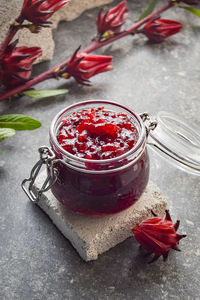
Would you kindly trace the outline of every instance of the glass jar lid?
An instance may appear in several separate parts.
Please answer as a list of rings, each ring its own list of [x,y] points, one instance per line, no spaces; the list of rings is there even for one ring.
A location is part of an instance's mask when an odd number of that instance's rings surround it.
[[[152,145],[154,149],[160,150],[166,157],[171,158],[171,162],[176,163],[176,167],[177,166],[184,170],[193,174],[200,175],[200,132],[196,129],[190,126],[183,120],[175,114],[163,111],[161,111],[156,115],[157,125],[155,129],[149,131],[149,139],[148,144]]]

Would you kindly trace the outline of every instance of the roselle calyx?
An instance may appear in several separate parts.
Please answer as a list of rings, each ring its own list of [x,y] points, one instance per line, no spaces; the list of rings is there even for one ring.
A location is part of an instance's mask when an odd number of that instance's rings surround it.
[[[115,7],[104,13],[105,12],[100,11],[96,19],[97,28],[100,38],[105,38],[105,39],[109,38],[118,33],[121,31],[121,28],[125,21],[128,15],[128,9],[126,6],[126,1],[122,1],[117,5]]]
[[[21,17],[31,22],[36,25],[44,26],[48,26],[51,22],[46,21],[54,14],[54,13],[62,7],[66,5],[71,1],[69,0],[24,0],[24,1],[21,13]]]
[[[1,82],[7,87],[13,87],[18,85],[26,81],[30,78],[32,70],[32,66],[34,62],[38,57],[42,55],[42,51],[40,47],[16,47],[18,41],[16,40],[8,46],[4,54],[1,56],[0,61],[0,82]]]
[[[60,70],[57,70],[57,75],[67,79],[71,76],[75,78],[77,82],[81,84],[88,85],[90,84],[89,78],[103,72],[109,71],[113,69],[112,64],[111,66],[112,56],[93,55],[79,52],[80,48],[80,46],[74,53],[65,67]]]
[[[133,233],[136,239],[141,245],[144,248],[150,253],[154,253],[155,255],[150,263],[157,260],[160,256],[164,256],[163,257],[164,262],[167,258],[171,249],[179,251],[178,244],[180,240],[187,235],[182,235],[175,233],[178,229],[180,221],[177,221],[174,225],[168,210],[166,210],[166,214],[165,219],[160,218],[156,217],[155,218],[147,219],[143,221],[138,225],[132,228]]]
[[[156,18],[157,19],[150,20],[144,27],[142,31],[142,33],[146,35],[150,41],[156,42],[160,42],[162,41],[168,37],[177,33],[182,29],[182,24],[179,22],[177,22],[172,20]]]

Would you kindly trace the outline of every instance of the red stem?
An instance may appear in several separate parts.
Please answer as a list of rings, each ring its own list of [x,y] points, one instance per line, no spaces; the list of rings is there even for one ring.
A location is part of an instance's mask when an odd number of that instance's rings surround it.
[[[134,33],[135,30],[156,16],[160,15],[162,12],[168,9],[174,5],[170,2],[168,4],[159,9],[155,11],[151,14],[139,21],[135,23],[130,27],[121,33],[107,40],[100,42],[94,42],[89,45],[83,50],[81,52],[89,53],[97,49],[113,42],[128,35],[132,33]]]
[[[135,30],[147,22],[151,19],[159,15],[174,5],[170,1],[169,3],[162,7],[162,8],[158,9],[146,17],[139,21],[135,23],[130,27],[124,31],[117,35],[107,40],[103,41],[95,41],[90,44],[84,48],[81,52],[88,53],[107,45],[134,32]],[[0,95],[0,101],[2,101],[16,94],[18,94],[26,90],[32,86],[38,83],[54,77],[55,71],[58,68],[60,68],[64,66],[68,63],[69,59],[68,59],[46,71],[42,73],[36,77],[19,86],[8,91]]]

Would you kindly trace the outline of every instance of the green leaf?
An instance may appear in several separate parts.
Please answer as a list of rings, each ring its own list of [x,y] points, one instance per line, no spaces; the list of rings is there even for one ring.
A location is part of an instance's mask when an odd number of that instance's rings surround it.
[[[4,153],[3,151],[0,151],[0,155]]]
[[[61,95],[69,92],[68,91],[67,89],[59,89],[55,90],[31,90],[25,91],[22,93],[30,98],[43,98],[55,96],[60,95]]]
[[[8,115],[0,115],[0,128],[12,128],[16,130],[32,130],[37,128],[41,126],[41,122],[30,117],[22,114],[10,114]]]
[[[200,10],[197,9],[193,7],[187,6],[179,6],[179,7],[189,11],[190,12],[199,17],[200,17]]]
[[[148,6],[145,11],[141,14],[137,21],[139,21],[147,16],[152,13],[157,3],[157,0],[151,0]]]
[[[14,135],[15,134],[15,130],[14,129],[6,128],[0,128],[0,141],[1,141],[5,139]]]

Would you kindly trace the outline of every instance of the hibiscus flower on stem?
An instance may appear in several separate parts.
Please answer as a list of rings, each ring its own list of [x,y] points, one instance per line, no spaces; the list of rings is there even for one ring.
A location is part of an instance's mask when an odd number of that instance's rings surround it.
[[[0,71],[0,81],[7,87],[13,87],[25,82],[30,79],[32,68],[32,66],[34,62],[42,53],[42,51],[40,47],[16,47],[18,40],[16,40],[8,46],[6,50],[4,56],[3,54],[1,58]]]
[[[149,21],[144,27],[141,31],[141,33],[145,34],[149,39],[150,41],[155,42],[160,42],[172,35],[173,35],[179,32],[182,28],[182,24],[179,22],[177,22],[172,20],[156,18],[154,19]]]
[[[119,39],[131,34],[133,34],[137,29],[138,28],[143,25],[155,16],[156,16],[166,10],[173,6],[174,5],[170,2],[165,5],[159,9],[158,9],[146,17],[139,21],[135,23],[130,27],[124,31],[120,32],[112,37],[105,39],[102,41],[95,40],[93,41],[80,52],[82,53],[90,53],[97,49],[112,43]],[[5,92],[0,95],[0,101],[2,101],[16,94],[18,94],[24,91],[25,91],[34,85],[45,80],[52,78],[57,78],[61,77],[55,75],[59,75],[59,72],[64,70],[64,69],[68,64],[70,60],[71,59],[67,59],[56,66],[55,66],[49,70],[48,70],[44,72],[32,79],[28,81],[24,84],[17,87],[15,87],[10,90]],[[79,80],[79,82],[81,81],[86,83],[85,80]],[[1,63],[1,58],[0,60],[0,65]],[[107,68],[106,71],[108,71]],[[78,51],[77,54],[78,56]],[[87,80],[89,79],[88,77]]]
[[[93,51],[110,44],[128,35],[144,32],[148,38],[157,42],[159,36],[159,41],[160,41],[167,37],[180,31],[182,24],[171,20],[168,20],[160,19],[160,21],[152,21],[159,17],[163,12],[174,6],[178,5],[180,1],[169,0],[167,4],[156,10],[151,9],[151,13],[140,18],[129,27],[122,31],[122,27],[127,17],[128,11],[125,0],[107,12],[100,11],[96,21],[97,25],[97,37],[87,46],[80,52],[76,51],[75,57],[67,59],[52,68],[29,80],[22,85],[14,87],[10,90],[5,92],[0,95],[0,102],[16,94],[19,94],[36,84],[51,78],[57,78],[61,77],[68,78],[72,75],[79,83],[88,84],[89,78],[99,73],[110,70],[112,69],[110,64],[111,60],[109,57],[109,61],[104,61],[105,65],[101,68],[99,62],[97,67],[95,60],[95,56],[91,56],[92,62],[88,60],[89,58],[86,54],[93,52]],[[49,21],[46,20],[58,9],[70,2],[66,0],[24,0],[24,4],[22,10],[19,21],[22,23],[25,18],[33,23],[28,24],[30,31],[37,33],[41,27],[45,27],[49,25]],[[8,45],[9,38],[6,38],[0,48],[0,66],[2,62],[1,57]],[[183,0],[182,2],[194,4],[197,2],[193,0]],[[192,9],[189,11],[197,15],[199,15],[199,11]],[[160,22],[160,24],[153,24],[157,22]],[[35,14],[32,15],[32,9]],[[187,10],[191,7],[187,6]],[[92,69],[89,68],[92,64]]]
[[[39,31],[41,26],[46,27],[52,22],[47,21],[57,10],[66,5],[71,1],[63,0],[24,0],[24,2],[20,14],[14,21],[11,25],[5,39],[4,40],[1,44],[0,47],[0,59],[4,52],[5,52],[7,47],[17,32],[19,30],[23,28],[28,28],[31,32],[36,33],[40,32]],[[22,25],[25,19],[26,20],[33,23]]]
[[[52,23],[48,21],[47,21],[55,12],[64,6],[66,5],[71,1],[63,0],[24,0],[24,1],[20,16],[23,18],[21,19],[27,20],[31,22],[35,25],[47,27],[45,26]]]
[[[59,69],[59,67],[57,72],[55,72],[55,77],[61,77],[67,79],[71,77],[72,76],[75,78],[78,83],[85,85],[90,85],[90,83],[89,78],[103,72],[109,71],[113,69],[112,64],[111,66],[112,56],[93,55],[81,52],[79,52],[80,48],[80,46],[74,53],[67,64],[63,67]]]
[[[96,23],[97,27],[98,35],[97,39],[101,40],[103,38],[107,39],[117,34],[121,31],[121,28],[128,16],[128,9],[126,6],[126,1],[121,1],[118,5],[106,12],[104,13],[101,9],[96,19]]]

